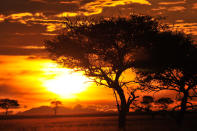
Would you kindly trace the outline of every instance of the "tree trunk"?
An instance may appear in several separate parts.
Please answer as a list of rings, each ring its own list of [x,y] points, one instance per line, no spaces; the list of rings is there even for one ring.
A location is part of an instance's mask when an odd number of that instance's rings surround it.
[[[181,109],[178,115],[178,117],[177,121],[179,125],[182,125],[183,124],[184,116],[186,111],[187,105],[188,96],[188,92],[185,92],[181,102]]]
[[[119,128],[124,131],[127,129],[125,128],[126,126],[126,116],[127,112],[124,110],[120,110],[119,113]]]
[[[55,106],[54,110],[54,114],[56,117],[57,112],[57,108]]]
[[[6,107],[5,111],[5,115],[7,118],[8,114],[8,109]]]
[[[119,112],[119,119],[118,117],[119,121],[119,129],[125,131],[126,129],[125,130],[126,124],[126,117],[128,110],[128,108],[126,102],[125,96],[123,91],[120,87],[118,91],[117,89],[117,91],[119,95],[120,100],[121,100]]]

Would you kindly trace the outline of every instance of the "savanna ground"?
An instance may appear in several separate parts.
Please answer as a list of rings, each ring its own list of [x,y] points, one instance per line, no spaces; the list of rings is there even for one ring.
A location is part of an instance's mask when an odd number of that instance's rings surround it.
[[[1,117],[0,124],[0,131],[118,131],[118,119],[117,115],[93,115],[85,116],[87,115],[83,115],[81,116],[59,116],[55,117],[49,116],[34,116],[30,117],[16,116],[11,116],[7,119],[6,120]],[[182,127],[177,125],[176,124],[174,120],[169,117],[157,116],[156,116],[153,120],[151,115],[147,114],[139,114],[129,115],[127,118],[127,125],[126,127],[127,131],[196,131],[197,129],[197,115],[196,113],[194,114],[187,114],[186,118]]]

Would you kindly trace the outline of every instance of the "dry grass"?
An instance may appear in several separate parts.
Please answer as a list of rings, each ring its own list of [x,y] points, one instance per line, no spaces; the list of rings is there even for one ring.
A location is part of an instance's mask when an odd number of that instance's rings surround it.
[[[4,120],[0,120],[0,131],[118,131],[118,125],[117,116],[107,116],[99,117],[93,116],[95,117],[71,117],[41,118],[34,118],[16,119]],[[197,122],[196,117],[191,117],[187,118],[183,127],[180,127],[176,125],[175,121],[169,118],[159,118],[153,119],[152,120],[150,116],[129,116],[127,122],[127,130],[130,131],[175,131],[179,130],[184,131],[193,131],[197,130],[196,126]]]

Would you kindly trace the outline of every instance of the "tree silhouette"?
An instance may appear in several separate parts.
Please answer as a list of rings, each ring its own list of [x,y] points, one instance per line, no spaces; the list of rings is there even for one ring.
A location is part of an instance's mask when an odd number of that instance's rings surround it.
[[[57,114],[57,110],[60,104],[61,106],[62,102],[57,100],[55,100],[51,102],[51,104],[53,107],[55,117]]]
[[[11,108],[15,108],[19,107],[18,101],[17,100],[5,99],[0,99],[0,107],[3,109],[5,109],[5,113],[6,117],[8,114],[8,110]]]
[[[58,36],[53,40],[49,40],[45,41],[45,46],[47,50],[51,53],[51,59],[55,60],[60,63],[62,63],[65,67],[74,69],[77,71],[83,71],[86,76],[90,78],[98,85],[104,86],[112,89],[116,97],[117,104],[117,108],[119,113],[119,127],[124,129],[126,120],[126,115],[129,111],[129,107],[136,98],[135,92],[137,87],[130,85],[134,80],[124,76],[124,74],[128,74],[132,75],[132,68],[135,63],[135,59],[145,59],[138,53],[143,54],[143,46],[152,44],[152,37],[159,34],[160,30],[164,27],[159,24],[158,19],[153,18],[149,16],[136,15],[132,15],[128,18],[111,18],[95,20],[83,19],[78,21],[66,20],[66,28],[64,33]],[[124,94],[129,91],[128,97]]]
[[[152,111],[150,109],[152,105],[150,104],[154,102],[154,98],[151,96],[143,96],[143,102],[142,100],[141,104],[145,105],[145,111],[150,112],[148,111]]]
[[[157,99],[155,103],[160,104],[162,109],[162,110],[166,111],[168,107],[168,105],[173,103],[174,102],[171,98],[163,97],[161,98],[158,99],[158,101]]]
[[[146,52],[148,57],[144,60],[138,61],[138,67],[144,70],[141,73],[143,77],[142,81],[145,81],[148,86],[153,90],[158,91],[164,90],[168,90],[177,92],[178,97],[181,98],[181,103],[176,109],[180,107],[180,111],[177,120],[181,125],[185,113],[188,107],[192,107],[193,106],[189,99],[192,100],[192,98],[197,97],[197,67],[197,50],[196,45],[194,45],[192,40],[190,36],[180,32],[165,31],[157,39],[158,42],[153,42],[153,44],[146,48]]]

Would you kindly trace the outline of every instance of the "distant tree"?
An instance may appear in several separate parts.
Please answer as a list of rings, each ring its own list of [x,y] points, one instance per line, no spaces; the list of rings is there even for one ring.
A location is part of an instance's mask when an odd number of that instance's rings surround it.
[[[145,111],[146,111],[148,112],[152,110],[150,108],[153,106],[150,104],[154,102],[154,98],[151,96],[143,96],[143,102],[142,100],[141,104],[145,105]]]
[[[157,104],[160,104],[162,109],[166,111],[168,107],[168,105],[173,103],[174,102],[171,98],[164,97],[160,98],[154,102]]]
[[[62,102],[57,100],[55,100],[51,102],[52,107],[53,107],[55,117],[57,114],[57,112],[59,105],[62,105]]]
[[[8,114],[8,110],[11,108],[15,108],[19,107],[18,101],[17,100],[7,99],[0,99],[0,108],[5,109],[5,113],[6,117]]]
[[[153,42],[153,44],[146,48],[146,56],[147,56],[145,60],[140,60],[136,63],[138,63],[138,68],[143,69],[141,77],[142,81],[146,83],[149,86],[151,90],[158,91],[166,90],[173,91],[177,92],[177,94],[181,99],[181,104],[175,108],[179,110],[179,114],[177,118],[177,122],[181,125],[185,113],[188,107],[193,107],[193,104],[188,99],[192,100],[192,98],[197,97],[197,50],[196,45],[194,45],[193,41],[190,36],[178,31],[176,32],[168,31],[162,33],[157,39],[158,42]]]
[[[135,94],[136,86],[132,86],[133,80],[129,79],[123,75],[126,73],[132,75],[133,67],[135,63],[135,59],[143,59],[140,54],[144,54],[142,46],[151,45],[156,35],[160,35],[161,30],[163,30],[163,26],[159,23],[159,20],[150,16],[136,15],[132,15],[128,18],[110,18],[97,20],[93,20],[83,19],[78,21],[66,20],[66,28],[64,34],[59,35],[53,40],[49,40],[45,41],[45,46],[47,50],[51,53],[51,59],[55,60],[60,63],[62,63],[65,67],[74,69],[77,71],[83,71],[85,75],[94,81],[98,85],[104,86],[112,89],[116,97],[117,104],[117,108],[119,113],[119,127],[124,129],[126,120],[126,116],[129,111],[129,108],[133,101],[137,98]],[[124,93],[129,92],[127,97]]]

